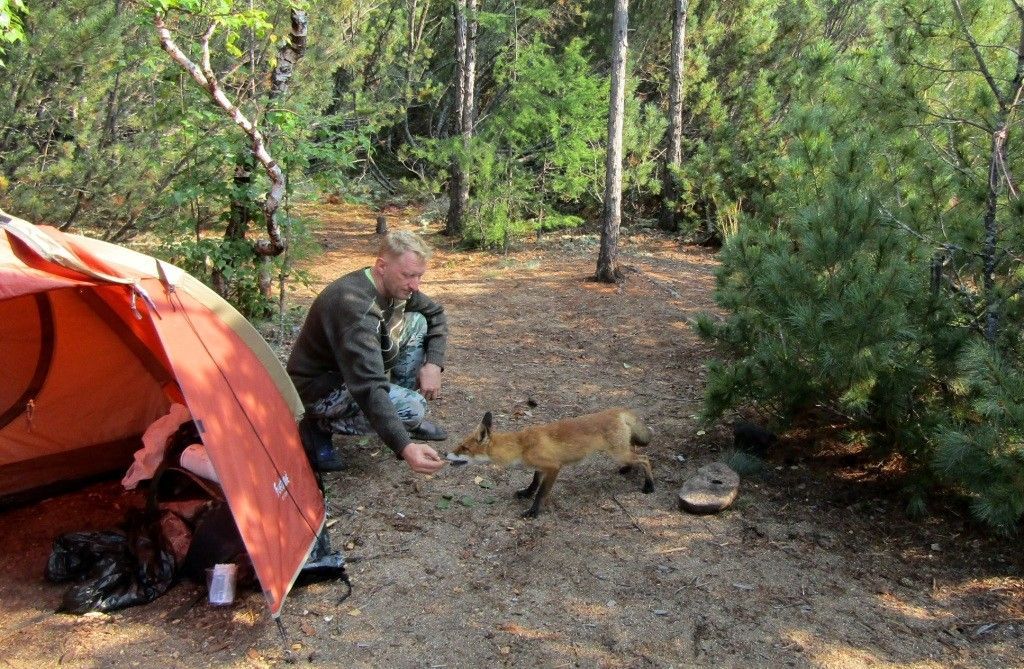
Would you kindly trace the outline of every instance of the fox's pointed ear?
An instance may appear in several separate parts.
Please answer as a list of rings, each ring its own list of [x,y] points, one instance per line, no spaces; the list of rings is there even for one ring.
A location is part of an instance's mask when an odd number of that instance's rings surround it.
[[[492,416],[491,412],[486,412],[478,429],[477,438],[480,443],[483,443],[489,441],[491,436]]]

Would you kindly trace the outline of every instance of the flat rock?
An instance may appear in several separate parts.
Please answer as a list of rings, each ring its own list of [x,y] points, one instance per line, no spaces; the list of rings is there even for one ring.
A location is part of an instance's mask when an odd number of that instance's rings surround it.
[[[719,512],[730,506],[737,498],[739,487],[739,477],[727,464],[716,462],[703,467],[692,477],[686,481],[678,493],[681,509],[696,514],[710,514]]]

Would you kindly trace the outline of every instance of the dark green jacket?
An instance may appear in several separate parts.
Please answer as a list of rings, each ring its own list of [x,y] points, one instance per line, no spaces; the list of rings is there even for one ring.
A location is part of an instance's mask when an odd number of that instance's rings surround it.
[[[315,298],[288,360],[287,370],[307,409],[333,390],[345,385],[381,439],[398,455],[411,440],[389,398],[389,378],[382,352],[382,337],[387,337],[386,316],[402,309],[403,302],[386,300],[379,295],[366,269],[347,274],[330,284]],[[424,342],[425,360],[443,368],[448,328],[443,308],[417,290],[404,304],[404,312],[420,312],[427,320],[427,331]]]

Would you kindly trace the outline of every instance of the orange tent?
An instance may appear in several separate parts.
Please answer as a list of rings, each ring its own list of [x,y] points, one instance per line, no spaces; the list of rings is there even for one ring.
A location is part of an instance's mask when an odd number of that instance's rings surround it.
[[[302,448],[295,421],[302,409],[297,393],[273,351],[245,318],[194,277],[157,259],[115,245],[28,223],[0,212],[0,490],[0,500],[37,487],[127,468],[146,428],[175,402],[185,403],[197,425],[274,617],[278,616],[285,597],[306,559],[325,520],[324,502]]]

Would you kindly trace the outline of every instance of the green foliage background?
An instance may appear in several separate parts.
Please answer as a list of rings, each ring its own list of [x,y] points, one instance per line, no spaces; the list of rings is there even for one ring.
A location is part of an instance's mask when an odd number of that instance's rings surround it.
[[[912,468],[907,501],[920,510],[932,490],[951,491],[966,498],[978,519],[1009,532],[1024,513],[1021,441],[1024,204],[1017,183],[1022,164],[1019,81],[1024,13],[1010,0],[694,0],[688,3],[682,165],[677,166],[679,238],[721,244],[717,297],[723,315],[700,318],[697,329],[719,347],[710,369],[704,415],[714,420],[753,405],[779,428],[794,424],[835,426],[884,453],[898,453]],[[270,314],[270,304],[254,287],[258,269],[247,241],[264,229],[260,205],[269,183],[256,169],[251,181],[236,182],[236,169],[252,164],[243,134],[159,48],[152,12],[166,11],[180,45],[197,61],[201,33],[216,22],[210,64],[237,106],[259,125],[288,178],[288,204],[332,195],[375,205],[412,202],[443,211],[453,157],[470,176],[470,200],[461,243],[499,250],[550,230],[592,226],[600,217],[607,129],[610,4],[593,0],[494,0],[479,11],[475,136],[465,148],[453,129],[454,32],[451,3],[352,0],[295,2],[199,0],[0,2],[0,205],[23,218],[120,242],[142,242],[203,278],[226,280],[225,294],[253,318]],[[622,220],[648,226],[660,207],[672,18],[669,2],[631,2]],[[309,46],[283,99],[268,100],[269,76],[296,5],[309,12]],[[308,227],[285,207],[281,221],[299,253]],[[234,216],[245,209],[247,237],[228,234]],[[275,271],[291,280],[290,257],[278,258]],[[1004,151],[993,161],[993,139],[1002,127]]]

